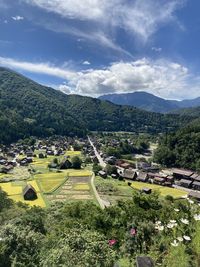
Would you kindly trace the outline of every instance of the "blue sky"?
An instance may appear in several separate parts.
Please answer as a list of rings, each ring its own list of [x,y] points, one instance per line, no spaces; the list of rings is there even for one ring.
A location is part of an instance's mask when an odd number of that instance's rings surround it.
[[[168,99],[182,99],[200,97],[200,91],[200,18],[199,14],[200,6],[200,1],[190,0],[88,0],[0,0],[0,65],[13,69],[27,76],[40,83],[53,87],[66,93],[74,93],[96,97],[102,94],[141,91],[146,91]]]

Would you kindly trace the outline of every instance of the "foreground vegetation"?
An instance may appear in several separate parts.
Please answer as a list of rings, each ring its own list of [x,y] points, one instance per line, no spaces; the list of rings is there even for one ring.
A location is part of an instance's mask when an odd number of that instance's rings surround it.
[[[172,134],[168,134],[161,138],[159,146],[155,154],[154,159],[157,162],[167,167],[181,167],[190,169],[200,171],[200,152],[199,148],[200,144],[200,121],[198,120]]]
[[[6,194],[0,189],[0,265],[5,267],[14,266],[58,266],[79,267],[92,266],[113,267],[114,263],[121,262],[121,266],[135,266],[135,259],[137,255],[149,255],[155,260],[155,266],[172,267],[197,267],[200,263],[200,207],[191,200],[173,200],[173,198],[161,198],[155,193],[148,195],[135,192],[132,198],[126,201],[119,201],[116,205],[103,210],[91,202],[82,202],[56,203],[47,209],[42,209],[37,207],[29,208],[23,204],[19,203],[17,205],[7,198]]]

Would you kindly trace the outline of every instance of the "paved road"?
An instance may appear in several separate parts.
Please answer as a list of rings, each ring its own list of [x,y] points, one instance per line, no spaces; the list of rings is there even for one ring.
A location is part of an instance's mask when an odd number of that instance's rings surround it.
[[[102,199],[101,198],[98,193],[95,186],[94,182],[95,178],[95,174],[93,172],[91,179],[91,185],[96,198],[101,208],[104,209],[105,207],[109,207],[110,206],[110,202]],[[94,150],[95,154],[99,161],[99,163],[104,169],[106,166],[106,164],[101,157],[93,143],[89,137],[88,135],[88,139],[90,143]]]
[[[96,156],[98,160],[100,165],[101,165],[102,168],[105,168],[106,166],[106,164],[103,160],[96,148],[91,140],[89,136],[88,135],[88,139],[90,143],[94,150]]]

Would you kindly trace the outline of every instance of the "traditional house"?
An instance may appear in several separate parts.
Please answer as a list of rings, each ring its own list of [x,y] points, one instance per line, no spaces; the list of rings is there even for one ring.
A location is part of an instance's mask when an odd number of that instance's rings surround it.
[[[199,181],[195,181],[192,183],[192,187],[195,191],[196,190],[200,191],[200,182]]]
[[[172,170],[174,179],[179,180],[184,179],[191,180],[191,178],[194,173],[195,172],[190,171],[190,170],[174,169]]]
[[[133,169],[124,169],[121,175],[122,178],[127,179],[135,180],[137,176],[137,175],[136,171]]]
[[[104,171],[102,170],[98,172],[98,175],[103,178],[107,178],[107,173]]]
[[[139,172],[139,174],[137,176],[137,180],[141,182],[147,182],[148,180],[148,176],[146,172]]]
[[[155,177],[153,180],[154,184],[163,185],[165,184],[165,178],[161,177]]]
[[[181,186],[187,188],[191,188],[192,182],[191,180],[183,179],[182,179],[177,183]]]
[[[188,195],[189,198],[193,198],[197,200],[199,203],[200,201],[200,192],[197,192],[191,191]]]
[[[147,188],[142,188],[142,190],[141,191],[146,194],[151,194],[152,190],[153,189]]]
[[[23,194],[24,200],[33,200],[37,199],[37,193],[35,189],[30,185],[27,185],[23,190]]]

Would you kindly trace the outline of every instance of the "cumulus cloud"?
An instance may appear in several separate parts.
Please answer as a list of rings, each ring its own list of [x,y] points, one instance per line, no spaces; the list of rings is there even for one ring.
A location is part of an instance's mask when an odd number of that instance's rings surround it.
[[[185,0],[134,0],[131,1],[127,0],[75,0],[69,0],[22,0],[29,4],[34,5],[47,11],[55,13],[59,15],[63,18],[87,21],[93,21],[98,23],[99,25],[122,28],[131,33],[137,35],[145,41],[153,34],[164,24],[176,20],[174,12],[182,6]]]
[[[19,21],[24,20],[24,17],[17,15],[18,16],[14,16],[11,18],[15,21]]]
[[[157,60],[155,61],[145,58],[139,60],[127,62],[115,62],[105,68],[99,69],[90,69],[77,71],[68,69],[63,65],[58,67],[48,63],[37,63],[23,62],[7,58],[0,57],[0,64],[9,67],[19,70],[21,69],[26,71],[46,74],[51,76],[55,76],[66,80],[66,83],[62,84],[58,89],[68,94],[72,92],[78,94],[92,96],[98,96],[103,94],[116,93],[125,93],[137,91],[146,91],[165,98],[176,99],[193,98],[199,96],[200,76],[192,74],[188,68],[178,63],[163,59]]]
[[[81,64],[85,65],[89,65],[92,64],[88,61],[85,61]]]

